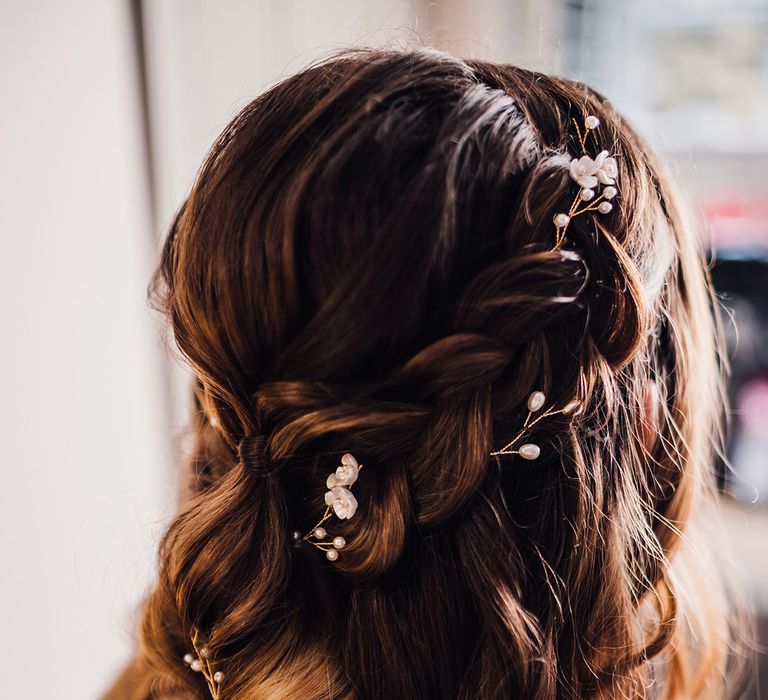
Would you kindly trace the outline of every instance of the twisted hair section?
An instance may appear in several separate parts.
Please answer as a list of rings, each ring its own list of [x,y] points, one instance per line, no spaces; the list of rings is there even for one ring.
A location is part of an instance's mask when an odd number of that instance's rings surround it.
[[[706,276],[696,244],[661,168],[628,124],[599,95],[579,84],[481,61],[465,62],[432,50],[346,52],[283,81],[246,106],[215,143],[165,244],[154,290],[170,321],[179,348],[197,376],[197,438],[189,490],[162,543],[158,584],[143,606],[141,668],[153,678],[154,695],[201,696],[200,680],[180,663],[192,628],[203,630],[219,667],[226,669],[223,698],[452,698],[721,697],[727,638],[714,577],[686,551],[711,489],[711,444],[717,417],[716,350]],[[555,250],[552,214],[569,208],[574,185],[565,167],[579,140],[572,123],[590,113],[602,121],[592,137],[618,156],[620,193],[611,215],[574,219],[564,248]],[[346,450],[366,463],[355,490],[360,512],[334,529],[349,543],[332,566],[310,548],[293,548],[290,531],[307,531],[322,513],[325,476]],[[540,389],[555,408],[579,401],[579,411],[555,415],[535,428],[542,455],[534,464],[490,453],[507,442],[525,418],[525,398]],[[658,419],[650,425],[646,410],[648,386],[658,393]]]

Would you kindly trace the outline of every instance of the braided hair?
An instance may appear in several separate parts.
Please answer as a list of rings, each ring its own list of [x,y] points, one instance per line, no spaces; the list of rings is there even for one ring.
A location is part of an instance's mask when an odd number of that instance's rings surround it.
[[[136,670],[151,679],[151,697],[206,697],[203,680],[180,663],[193,629],[202,630],[226,678],[221,697],[326,699],[457,698],[722,697],[728,638],[714,547],[700,536],[712,490],[712,436],[718,434],[719,373],[711,297],[699,247],[660,164],[625,120],[598,94],[586,86],[513,67],[418,51],[347,51],[284,80],[246,106],[215,142],[166,241],[153,290],[196,377],[197,439],[189,489],[161,545],[158,583],[145,602]],[[620,195],[609,215],[573,219],[564,246],[554,247],[553,213],[567,209],[574,192],[564,164],[579,152],[574,120],[597,114],[596,138],[617,156]],[[289,533],[309,529],[321,510],[325,476],[346,450],[365,460],[366,470],[356,484],[359,514],[335,527],[349,544],[333,565],[311,547],[295,547]],[[521,424],[526,396],[539,388],[558,404],[578,398],[582,408],[537,426],[541,455],[534,463],[492,454]],[[657,419],[649,426],[644,396],[650,384],[658,396]]]

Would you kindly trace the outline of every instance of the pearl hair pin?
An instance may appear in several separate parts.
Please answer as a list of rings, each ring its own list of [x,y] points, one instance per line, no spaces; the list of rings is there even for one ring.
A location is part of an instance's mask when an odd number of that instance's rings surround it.
[[[214,671],[211,662],[211,650],[205,646],[201,646],[199,631],[195,628],[192,629],[192,645],[195,652],[196,656],[191,653],[185,654],[183,658],[184,663],[193,671],[201,673],[205,679],[213,700],[220,700],[221,696],[221,685],[224,679],[224,674],[220,671]]]
[[[340,519],[351,519],[357,511],[358,504],[350,488],[357,480],[359,472],[363,467],[352,454],[347,453],[342,456],[340,465],[328,477],[326,481],[327,491],[324,498],[326,509],[322,517],[305,536],[299,531],[293,531],[293,541],[297,546],[306,541],[325,553],[328,561],[337,561],[340,551],[347,545],[344,537],[331,535],[326,528],[326,524],[334,515]],[[209,647],[202,644],[200,632],[193,627],[191,639],[194,653],[186,653],[183,658],[184,664],[194,672],[201,673],[206,681],[212,700],[221,700],[221,686],[224,679],[223,671],[214,671],[212,664],[212,653]]]
[[[327,477],[326,484],[328,490],[324,497],[326,509],[322,517],[307,534],[302,536],[301,531],[294,531],[293,540],[297,545],[305,541],[324,552],[328,561],[336,561],[339,555],[339,551],[347,545],[344,537],[331,535],[326,528],[326,524],[334,515],[339,519],[349,519],[353,517],[359,504],[349,488],[357,481],[359,471],[363,468],[352,454],[347,453],[342,456],[340,466]]]
[[[531,461],[538,459],[541,453],[539,445],[532,442],[527,442],[520,445],[523,439],[529,436],[534,426],[544,419],[554,415],[571,413],[580,404],[574,400],[561,409],[550,408],[533,418],[543,408],[546,401],[546,395],[538,389],[529,395],[527,403],[528,414],[521,429],[506,445],[499,450],[491,452],[490,456],[513,455],[518,455],[524,459]]]
[[[572,160],[569,167],[569,175],[580,187],[567,213],[556,213],[553,217],[553,222],[556,228],[556,238],[554,250],[559,250],[565,240],[565,232],[571,220],[578,215],[589,212],[607,214],[614,208],[610,201],[619,193],[614,183],[618,173],[617,160],[604,149],[593,159],[586,152],[586,141],[590,132],[599,126],[600,121],[596,116],[590,115],[585,118],[583,134],[576,119],[571,119],[577,131],[583,156]],[[600,185],[604,186],[602,191],[597,192]]]

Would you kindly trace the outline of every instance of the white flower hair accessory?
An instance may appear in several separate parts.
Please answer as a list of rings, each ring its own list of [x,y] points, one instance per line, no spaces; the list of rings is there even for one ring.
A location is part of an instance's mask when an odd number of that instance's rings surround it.
[[[583,155],[579,158],[573,158],[569,167],[569,175],[580,187],[567,213],[557,213],[552,217],[556,228],[556,238],[554,250],[558,250],[563,244],[567,227],[574,217],[587,212],[598,212],[606,215],[614,208],[610,201],[619,193],[615,186],[618,169],[616,159],[603,149],[594,159],[586,153],[586,142],[589,132],[599,127],[600,121],[596,116],[590,115],[585,118],[583,134],[576,120],[572,120],[578,134]],[[603,190],[598,190],[601,184]]]
[[[580,404],[577,400],[572,401],[564,407],[559,409],[549,408],[540,413],[546,401],[546,395],[538,389],[530,394],[527,403],[528,413],[522,427],[510,441],[499,450],[490,452],[490,456],[517,455],[529,461],[537,460],[541,453],[539,444],[531,442],[522,443],[524,439],[529,437],[532,430],[539,422],[550,416],[561,414],[568,414],[579,408]],[[539,412],[535,418],[532,417]]]
[[[340,465],[328,477],[325,484],[328,489],[324,496],[326,508],[323,516],[308,533],[302,536],[301,531],[294,531],[293,536],[294,540],[297,544],[305,541],[324,552],[328,561],[334,561],[338,559],[339,551],[346,546],[346,540],[340,536],[332,536],[325,527],[326,523],[335,515],[340,520],[353,518],[357,510],[359,504],[349,488],[357,481],[359,472],[363,467],[352,454],[347,453],[342,456]]]
[[[305,541],[325,552],[327,559],[332,562],[338,559],[339,551],[347,544],[342,536],[332,536],[325,527],[327,521],[335,515],[338,519],[350,519],[356,514],[358,504],[350,488],[357,480],[359,472],[363,467],[352,454],[347,453],[342,456],[340,465],[327,477],[326,484],[328,490],[324,497],[326,508],[323,516],[307,534],[302,536],[300,531],[293,531],[293,538],[296,545]],[[184,664],[194,672],[201,673],[213,700],[221,700],[222,684],[224,680],[224,672],[213,669],[213,652],[205,643],[198,629],[193,627],[191,637],[194,653],[186,653],[183,658]]]

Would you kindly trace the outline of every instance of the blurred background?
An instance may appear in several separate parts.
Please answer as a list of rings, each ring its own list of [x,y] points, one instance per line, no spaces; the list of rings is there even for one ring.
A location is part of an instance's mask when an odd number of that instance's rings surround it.
[[[726,512],[726,537],[740,575],[759,612],[765,642],[768,613],[768,94],[768,0],[190,0],[0,0],[0,292],[0,367],[3,483],[0,493],[0,603],[3,698],[94,699],[132,652],[136,607],[151,580],[157,541],[175,507],[177,459],[185,444],[188,394],[185,371],[169,351],[161,322],[146,306],[145,293],[160,240],[212,140],[241,106],[273,82],[345,45],[434,46],[465,56],[484,57],[586,80],[608,96],[664,156],[683,184],[696,213],[726,316],[732,366],[729,457],[733,470],[720,469]],[[755,662],[753,695],[768,691],[768,675]]]

